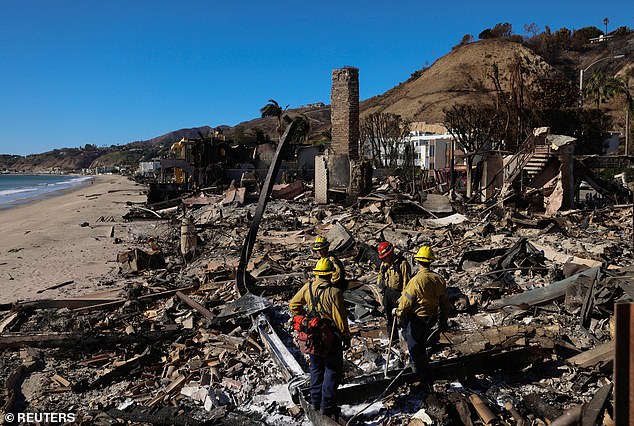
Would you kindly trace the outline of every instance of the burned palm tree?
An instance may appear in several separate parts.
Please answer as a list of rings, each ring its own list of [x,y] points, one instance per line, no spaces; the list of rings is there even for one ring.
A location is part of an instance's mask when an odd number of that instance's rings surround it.
[[[600,104],[604,103],[620,92],[622,84],[618,78],[614,77],[608,77],[603,70],[595,70],[584,89],[584,95],[594,98],[597,110],[600,106]]]
[[[268,103],[260,109],[261,117],[263,118],[270,117],[274,117],[277,119],[278,123],[276,131],[278,135],[278,141],[282,134],[282,117],[288,105],[284,108],[280,107],[277,101],[269,99]]]

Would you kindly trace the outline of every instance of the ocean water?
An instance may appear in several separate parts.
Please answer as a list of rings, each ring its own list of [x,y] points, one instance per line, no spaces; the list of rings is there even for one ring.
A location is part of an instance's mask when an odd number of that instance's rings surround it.
[[[60,191],[82,184],[92,178],[88,176],[60,175],[31,175],[9,174],[0,174],[0,209],[9,208],[19,204],[47,196],[53,196]]]

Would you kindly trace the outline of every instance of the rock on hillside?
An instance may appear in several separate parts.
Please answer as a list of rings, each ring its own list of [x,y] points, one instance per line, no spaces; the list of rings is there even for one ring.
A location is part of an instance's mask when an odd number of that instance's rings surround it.
[[[444,117],[443,110],[456,103],[494,102],[496,94],[494,84],[490,75],[494,64],[498,66],[502,87],[508,90],[512,66],[519,61],[522,67],[529,71],[524,75],[529,85],[538,79],[556,76],[558,71],[529,49],[517,43],[497,40],[484,40],[457,47],[451,52],[439,59],[417,78],[401,84],[381,95],[369,99],[361,103],[362,116],[375,112],[397,113],[407,120],[416,121],[441,122]]]

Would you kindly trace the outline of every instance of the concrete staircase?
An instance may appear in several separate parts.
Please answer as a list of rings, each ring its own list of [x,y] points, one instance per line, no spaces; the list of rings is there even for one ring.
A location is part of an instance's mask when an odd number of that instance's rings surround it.
[[[536,147],[536,148],[532,155],[524,167],[524,170],[529,178],[529,181],[531,181],[543,170],[553,157],[549,150],[539,149],[540,147]]]
[[[503,197],[507,196],[511,191],[520,192],[522,183],[525,185],[533,181],[536,177],[548,164],[554,156],[550,151],[550,147],[546,145],[535,145],[530,148],[522,150],[515,154],[513,158],[509,161],[505,167],[505,181],[501,193]],[[525,179],[518,179],[521,175]]]

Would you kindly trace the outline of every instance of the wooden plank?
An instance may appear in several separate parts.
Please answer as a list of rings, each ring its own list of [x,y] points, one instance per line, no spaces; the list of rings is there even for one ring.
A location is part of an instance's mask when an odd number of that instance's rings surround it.
[[[592,349],[576,355],[568,359],[567,362],[582,368],[589,368],[594,366],[600,362],[611,362],[614,358],[614,351],[615,349],[614,342],[608,342],[603,344],[599,345]]]
[[[199,303],[177,290],[176,296],[189,306],[193,308],[207,319],[211,321],[214,319],[214,315],[208,310]]]
[[[68,380],[61,376],[57,374],[56,374],[51,377],[51,380],[55,382],[64,387],[68,388],[72,385],[71,384]]]
[[[549,260],[554,262],[561,263],[573,263],[587,266],[592,268],[597,266],[601,266],[602,262],[590,259],[581,258],[576,256],[571,255],[560,252],[550,247],[536,243],[531,240],[531,244],[536,248],[544,252],[544,257]]]
[[[8,315],[0,324],[0,333],[3,333],[7,327],[8,327],[15,321],[19,314],[18,312],[14,312],[14,313]]]
[[[164,390],[165,394],[170,395],[178,391],[185,383],[188,378],[184,375],[181,374],[168,385]]]

